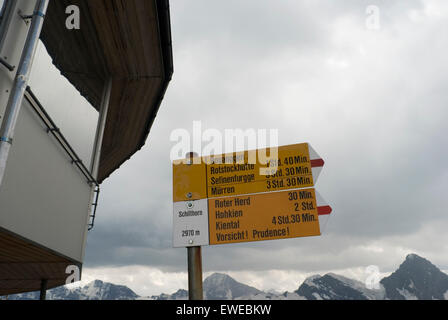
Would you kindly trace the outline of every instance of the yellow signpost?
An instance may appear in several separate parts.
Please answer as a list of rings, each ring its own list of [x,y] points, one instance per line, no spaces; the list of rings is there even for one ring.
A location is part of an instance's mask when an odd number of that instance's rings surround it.
[[[186,159],[173,162],[173,247],[187,247],[188,258],[189,299],[202,299],[202,267],[201,246],[313,236],[321,235],[319,220],[319,216],[331,214],[331,209],[313,188],[324,162],[311,147],[308,142],[271,149],[263,149],[216,156],[194,157],[194,153],[189,153]]]
[[[224,163],[225,157],[215,157],[211,163],[206,165],[207,173],[207,187],[208,197],[210,198],[234,195],[248,194],[298,188],[309,187],[314,185],[310,157],[308,148],[308,144],[299,144],[289,146],[279,147],[277,157],[273,159],[271,154],[263,159],[258,156],[259,152],[264,155],[268,153],[265,149],[252,152],[254,161],[250,161],[251,155],[247,150],[241,157],[241,163],[238,163],[238,159],[229,164]],[[220,160],[216,164],[216,159]]]
[[[279,147],[275,149],[262,149],[232,154],[192,158],[188,161],[182,160],[173,162],[173,180],[174,226],[173,239],[175,247],[183,247],[279,239],[320,235],[319,216],[331,213],[331,208],[325,204],[313,187],[324,162],[308,143],[303,143]]]
[[[320,235],[319,222],[315,189],[304,189],[267,193],[263,193],[233,197],[208,199],[210,245],[230,243],[269,240]]]
[[[173,162],[173,202],[180,201],[258,193],[310,187],[314,186],[317,175],[313,176],[313,168],[323,167],[323,160],[309,147],[308,143],[297,144],[279,147],[274,157],[272,149],[262,149],[227,155],[211,156],[193,159],[193,164],[188,164],[183,161]]]

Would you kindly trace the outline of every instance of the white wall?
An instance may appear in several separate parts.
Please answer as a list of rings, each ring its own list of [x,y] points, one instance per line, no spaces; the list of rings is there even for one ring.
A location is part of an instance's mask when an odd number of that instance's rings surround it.
[[[59,145],[49,134],[26,100],[24,99],[16,126],[14,139],[6,166],[5,176],[0,189],[0,227],[8,230],[80,262],[83,260],[92,188]],[[42,44],[37,51],[29,84],[37,97],[75,150],[88,167],[90,162],[98,114],[60,74],[53,65]],[[32,13],[37,0],[18,0],[4,43],[0,49],[0,54],[11,64],[18,67],[29,27],[17,14],[18,9],[25,13]],[[16,72],[9,72],[6,68],[0,67],[0,123],[2,120]]]
[[[40,42],[36,54],[30,79],[29,85],[36,96],[77,153],[89,169],[96,131],[96,127],[98,120],[98,113],[60,73],[58,69],[53,65],[51,59],[46,50],[44,45]]]
[[[54,66],[43,44],[40,41],[35,57],[29,81],[29,85],[44,107],[83,161],[89,167],[94,143],[98,113],[60,73]],[[18,0],[6,39],[0,50],[0,55],[6,58],[11,65],[17,66],[20,60],[28,29],[24,21],[16,14],[19,9],[23,12],[33,12],[36,0]],[[0,123],[4,113],[17,68],[13,73],[0,65]]]
[[[4,180],[0,188],[0,226],[23,237],[78,261],[82,263],[86,239],[91,188],[85,178],[71,162],[70,159],[51,135],[47,134],[46,129],[30,106],[28,101],[24,100],[17,124],[15,139],[10,152]]]

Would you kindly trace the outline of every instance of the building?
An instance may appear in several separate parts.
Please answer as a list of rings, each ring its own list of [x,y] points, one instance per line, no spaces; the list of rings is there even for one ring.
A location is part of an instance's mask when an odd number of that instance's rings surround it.
[[[88,231],[93,226],[101,183],[144,145],[173,73],[169,4],[169,0],[0,0],[1,9],[0,36],[0,285],[0,295],[49,289],[65,284],[71,265],[82,269]],[[57,125],[27,83],[34,54],[39,37],[59,70],[98,113],[96,133],[89,161],[82,161],[64,134],[64,128]],[[66,20],[79,13],[79,28],[70,27]]]

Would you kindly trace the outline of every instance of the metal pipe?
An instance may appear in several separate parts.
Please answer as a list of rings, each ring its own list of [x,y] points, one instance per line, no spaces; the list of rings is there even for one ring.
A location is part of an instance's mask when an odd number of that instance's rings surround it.
[[[90,168],[91,173],[96,181],[98,180],[98,176],[100,164],[102,146],[108,111],[109,107],[113,81],[111,76],[105,82],[103,92],[101,104],[99,112],[95,139],[92,154]],[[89,220],[87,230],[89,231],[93,229],[95,221],[98,204],[98,199],[100,191],[98,183],[95,188],[92,188],[91,192],[90,201],[91,205],[89,208]]]
[[[99,114],[96,133],[92,155],[91,166],[91,172],[95,179],[98,179],[98,175],[102,145],[104,133],[107,117],[109,106],[110,99],[112,88],[112,78],[110,78],[105,82]]]
[[[93,212],[90,216],[90,221],[88,225],[88,231],[91,231],[93,228],[95,224],[96,213],[98,206],[100,191],[100,187],[97,185],[95,188],[95,190],[93,192],[96,194],[94,202],[92,205],[94,207]]]
[[[1,186],[5,172],[6,164],[11,146],[13,142],[15,128],[23,100],[26,87],[28,82],[32,64],[39,40],[47,8],[48,8],[49,0],[38,0],[33,14],[33,18],[31,23],[18,69],[15,77],[14,84],[11,91],[0,131],[0,186]]]

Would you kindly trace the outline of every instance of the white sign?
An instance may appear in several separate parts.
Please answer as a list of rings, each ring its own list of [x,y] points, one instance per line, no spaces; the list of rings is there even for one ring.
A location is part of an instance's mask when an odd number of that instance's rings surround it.
[[[185,201],[175,202],[173,212],[173,247],[187,247],[209,245],[208,207],[208,203],[207,199],[200,199],[202,200]]]

